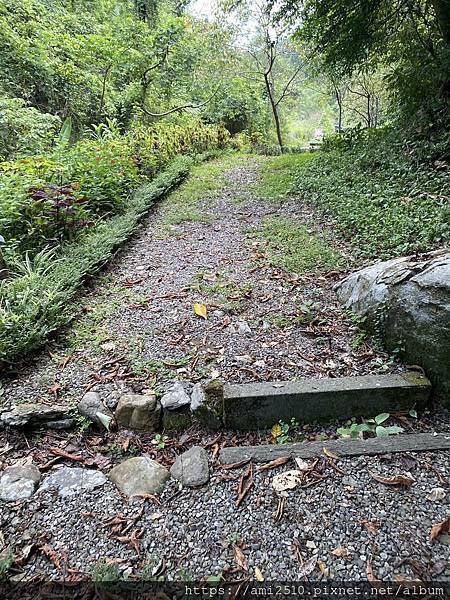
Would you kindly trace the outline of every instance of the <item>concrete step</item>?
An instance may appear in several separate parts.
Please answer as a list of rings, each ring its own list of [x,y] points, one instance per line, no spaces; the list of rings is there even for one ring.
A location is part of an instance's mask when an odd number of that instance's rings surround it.
[[[223,413],[224,423],[227,428],[239,430],[253,430],[269,428],[281,419],[287,423],[292,417],[301,423],[322,422],[338,419],[345,419],[357,416],[371,417],[384,412],[389,413],[423,407],[430,401],[431,385],[427,378],[416,372],[407,372],[400,374],[374,375],[336,378],[307,379],[298,381],[239,384],[224,384]]]

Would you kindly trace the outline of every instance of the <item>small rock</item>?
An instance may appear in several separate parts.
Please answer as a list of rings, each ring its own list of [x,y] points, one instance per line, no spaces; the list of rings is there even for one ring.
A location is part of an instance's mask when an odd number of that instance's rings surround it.
[[[71,418],[66,418],[68,419],[62,419],[53,421],[49,421],[46,425],[49,429],[58,430],[68,430],[73,429],[76,425],[76,420]]]
[[[39,469],[33,465],[26,465],[24,466],[10,467],[5,470],[0,480],[0,499],[4,501],[15,501],[24,499],[30,497],[34,492],[36,487],[40,480],[41,476]]]
[[[181,481],[184,486],[191,487],[197,487],[206,484],[209,480],[209,469],[207,452],[201,446],[192,446],[189,450],[178,456],[170,471],[171,475],[176,479]]]
[[[154,432],[159,429],[161,418],[161,406],[154,395],[143,395],[129,394],[121,397],[118,404],[115,414],[116,419],[119,424],[129,429],[143,431]]]
[[[344,486],[357,487],[359,486],[359,483],[353,477],[349,476],[343,476],[341,481]]]
[[[200,408],[204,404],[206,400],[206,396],[203,387],[200,383],[194,385],[191,396],[190,404],[190,408],[193,413]]]
[[[104,426],[104,423],[98,414],[103,415],[112,420],[113,416],[107,407],[103,403],[98,393],[90,391],[86,393],[78,404],[78,412],[82,415],[90,419],[94,423],[98,425]]]
[[[246,321],[238,321],[237,323],[238,333],[241,334],[252,334],[251,329]]]
[[[78,467],[62,467],[47,477],[39,489],[39,492],[51,489],[57,490],[60,497],[64,498],[82,493],[91,491],[96,488],[106,483],[106,477],[99,471],[92,470]]]
[[[109,473],[109,478],[118,488],[123,493],[128,496],[144,495],[149,494],[158,494],[162,492],[167,481],[170,477],[169,471],[159,463],[147,457],[135,457],[124,461],[113,468]]]
[[[313,549],[313,551],[317,547],[314,541],[309,540],[305,542],[307,543],[305,544],[308,549]]]
[[[70,418],[70,407],[55,405],[49,405],[37,403],[24,403],[13,406],[11,411],[6,412],[1,415],[0,419],[5,425],[16,426],[21,426],[47,423],[45,422],[61,419]]]
[[[180,382],[175,382],[169,389],[161,398],[161,404],[164,409],[169,410],[174,410],[183,406],[191,402],[190,398],[183,386]]]

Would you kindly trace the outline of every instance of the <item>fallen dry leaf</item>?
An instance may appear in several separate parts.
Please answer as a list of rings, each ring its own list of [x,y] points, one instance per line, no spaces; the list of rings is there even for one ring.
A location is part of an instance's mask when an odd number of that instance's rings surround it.
[[[374,535],[378,533],[378,524],[374,522],[365,519],[360,521],[360,524],[364,527],[365,527],[368,532]]]
[[[450,516],[443,521],[433,526],[431,530],[430,536],[430,540],[433,540],[443,533],[449,533],[450,531]]]
[[[347,548],[343,547],[338,547],[330,553],[335,556],[340,558],[344,558],[348,560],[352,560],[352,556],[349,552]]]
[[[409,473],[404,475],[400,474],[389,477],[382,476],[372,472],[369,472],[372,477],[377,481],[383,484],[395,486],[396,485],[403,486],[407,487],[413,484],[415,481]]]
[[[298,457],[294,459],[299,470],[304,471],[311,469],[309,463]]]
[[[336,460],[340,460],[340,456],[339,455],[332,452],[325,447],[323,449],[323,453],[329,458]]]
[[[433,488],[427,496],[426,499],[435,502],[442,500],[446,497],[446,492],[444,488],[438,487],[434,488]]]
[[[269,470],[277,467],[287,463],[288,461],[289,463],[290,457],[288,456],[283,456],[285,457],[280,457],[262,465],[257,469],[261,471],[268,470]]]
[[[318,560],[317,556],[313,556],[305,562],[302,565],[298,574],[298,578],[301,579],[305,577],[306,577],[313,572],[316,566]]]
[[[255,577],[258,582],[262,582],[264,581],[264,577],[260,569],[256,565],[255,570]]]
[[[242,570],[247,571],[248,569],[248,564],[244,554],[242,550],[239,546],[235,545],[233,546],[234,558],[234,559],[236,563]]]
[[[374,574],[373,571],[371,560],[368,560],[366,569],[367,577],[368,581],[375,587],[378,587],[381,582]]]
[[[199,303],[194,303],[193,307],[194,309],[194,313],[198,316],[204,318],[206,321],[207,317],[207,309],[206,305]]]
[[[302,482],[302,471],[298,470],[291,470],[274,476],[272,482],[272,486],[274,490],[278,492],[282,492],[286,490],[293,489]]]

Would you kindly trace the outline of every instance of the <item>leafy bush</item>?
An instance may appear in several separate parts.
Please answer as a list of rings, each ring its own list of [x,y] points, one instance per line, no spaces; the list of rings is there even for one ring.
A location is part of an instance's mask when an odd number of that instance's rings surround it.
[[[124,211],[131,191],[141,183],[150,180],[178,154],[187,153],[195,154],[226,146],[229,136],[223,129],[195,123],[182,127],[175,125],[157,125],[153,128],[135,128],[123,137],[114,131],[111,124],[102,128],[96,127],[95,139],[85,139],[71,147],[57,146],[53,152],[46,156],[24,158],[13,162],[0,163],[0,230],[8,246],[22,251],[37,252],[48,244],[58,243],[63,239],[73,239],[78,230],[103,218]]]
[[[155,200],[178,184],[188,173],[193,161],[191,157],[179,157],[163,172],[151,182],[141,187],[130,199],[124,212],[100,223],[91,230],[84,231],[77,241],[64,245],[60,253],[48,251],[42,252],[33,258],[27,257],[24,265],[19,268],[15,264],[15,270],[20,276],[9,281],[0,281],[0,361],[12,362],[26,352],[33,350],[45,343],[51,334],[73,318],[75,311],[71,301],[86,278],[107,261],[117,248],[129,237]]]
[[[26,102],[19,98],[8,98],[0,95],[0,160],[19,155],[37,154],[49,150],[61,125],[61,120],[57,116],[41,112],[33,107],[27,106]]]

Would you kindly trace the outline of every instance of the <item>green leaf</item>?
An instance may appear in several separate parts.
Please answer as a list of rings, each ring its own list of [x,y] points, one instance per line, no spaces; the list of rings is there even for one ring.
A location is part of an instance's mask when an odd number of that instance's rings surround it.
[[[409,412],[409,416],[411,416],[411,417],[416,419],[418,418],[417,411],[413,409],[412,408]]]
[[[375,417],[375,421],[377,425],[380,425],[391,417],[389,413],[382,413],[376,416]]]
[[[401,433],[403,430],[403,428],[398,426],[393,426],[387,427],[381,426],[377,426],[375,432],[376,436],[379,437],[388,437],[389,435],[393,435]]]
[[[61,148],[67,146],[70,140],[72,129],[72,120],[69,115],[64,121],[58,136],[57,142],[57,146]]]

